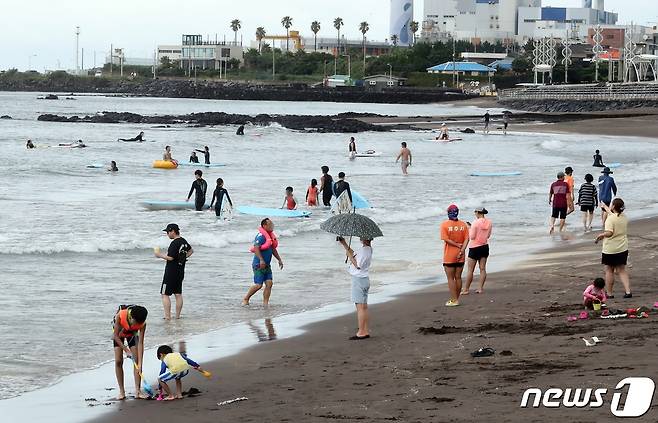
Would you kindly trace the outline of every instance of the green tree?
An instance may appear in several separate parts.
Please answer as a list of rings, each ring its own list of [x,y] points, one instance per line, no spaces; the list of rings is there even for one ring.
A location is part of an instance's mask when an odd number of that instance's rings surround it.
[[[232,20],[230,26],[231,28],[234,32],[234,40],[236,46],[237,44],[237,33],[241,28],[241,21],[237,19],[233,19],[235,20]]]
[[[338,34],[337,39],[338,43],[337,44],[337,54],[340,55],[340,32],[341,28],[344,24],[344,22],[342,18],[338,17],[334,19],[334,27],[337,31]]]
[[[366,74],[366,35],[369,30],[369,25],[367,21],[362,21],[359,26],[359,29],[362,34],[363,62],[363,75],[365,78]]]
[[[512,65],[512,69],[515,73],[520,74],[524,74],[529,71],[530,67],[530,62],[524,58],[520,57],[513,60]]]
[[[321,28],[321,23],[318,21],[313,21],[311,24],[311,30],[314,34],[314,51],[318,52],[317,51],[317,35]]]
[[[410,30],[412,31],[413,35],[413,43],[415,46],[416,42],[416,33],[418,32],[419,28],[419,23],[415,21],[412,21],[410,24]]]
[[[264,27],[258,27],[256,30],[256,38],[259,44],[258,51],[260,52],[262,49],[262,41],[266,35],[266,31],[265,31]]]
[[[293,20],[290,16],[286,16],[282,18],[281,22],[282,26],[286,29],[286,50],[289,51],[289,40],[290,34],[289,36],[290,31],[289,31],[292,25]]]

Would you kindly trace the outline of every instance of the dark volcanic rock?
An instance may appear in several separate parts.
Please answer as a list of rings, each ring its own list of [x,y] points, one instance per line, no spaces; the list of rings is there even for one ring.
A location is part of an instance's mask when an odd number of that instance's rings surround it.
[[[57,100],[60,98],[56,95],[52,94],[49,94],[44,97],[45,100]]]
[[[0,119],[3,119],[8,120],[12,119],[12,117],[8,115],[2,115],[1,117],[0,115]]]
[[[126,112],[104,112],[83,117],[73,116],[69,117],[50,114],[45,114],[38,117],[38,121],[55,122],[115,123],[152,124],[162,125],[177,124],[184,124],[194,127],[251,124],[264,126],[277,123],[286,128],[298,131],[328,133],[355,133],[369,131],[383,132],[389,131],[394,127],[388,126],[371,124],[355,119],[336,116],[284,115],[271,116],[264,113],[254,116],[235,114],[229,114],[222,112],[207,112],[176,116],[171,115],[147,116]]]

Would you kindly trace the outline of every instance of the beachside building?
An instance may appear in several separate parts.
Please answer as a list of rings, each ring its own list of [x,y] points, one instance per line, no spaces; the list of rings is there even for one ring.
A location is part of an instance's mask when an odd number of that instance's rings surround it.
[[[181,68],[186,69],[207,69],[218,70],[227,62],[233,60],[243,61],[243,47],[238,43],[222,41],[203,40],[202,35],[192,34],[184,34],[181,38],[181,45],[159,45],[157,48],[157,59],[159,64],[163,57],[167,57],[172,61],[179,60]]]
[[[352,86],[353,82],[350,76],[346,75],[335,74],[327,77],[324,85],[328,87],[337,87]]]
[[[455,74],[469,76],[494,76],[496,69],[474,62],[455,62],[449,61],[426,69],[428,73],[443,74],[447,74],[451,75]]]
[[[378,74],[376,75],[366,76],[363,81],[365,89],[380,91],[386,88],[403,86],[406,85],[407,78],[397,77],[392,75],[386,74]]]

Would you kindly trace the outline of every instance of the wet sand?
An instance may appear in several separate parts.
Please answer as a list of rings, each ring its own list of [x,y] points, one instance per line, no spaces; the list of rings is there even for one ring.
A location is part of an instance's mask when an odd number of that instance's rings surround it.
[[[480,420],[499,422],[527,422],[562,421],[594,422],[613,421],[609,403],[616,383],[628,376],[654,377],[657,359],[658,312],[647,319],[595,319],[567,322],[566,317],[581,311],[582,292],[592,278],[602,276],[599,245],[593,245],[594,234],[585,235],[582,242],[556,241],[556,248],[536,254],[513,270],[490,275],[485,294],[464,296],[460,307],[446,308],[447,287],[439,284],[371,308],[372,338],[366,341],[347,341],[356,329],[354,314],[311,325],[304,335],[280,341],[263,342],[241,354],[203,365],[216,375],[210,382],[194,373],[183,380],[186,388],[197,387],[202,393],[196,397],[172,402],[128,401],[97,421],[102,422],[131,421],[154,422],[188,421],[193,422],[324,422],[329,421],[470,422]],[[615,287],[616,298],[607,303],[614,308],[650,306],[658,299],[655,288],[658,247],[658,217],[630,223],[631,282],[635,298],[624,300],[620,282]],[[598,408],[520,409],[523,391],[529,387],[552,388],[609,388],[604,407]],[[495,357],[473,359],[469,353],[481,347],[495,348]],[[650,410],[639,422],[658,420],[658,403],[655,397]],[[603,343],[587,348],[581,337],[599,336]],[[247,400],[219,407],[216,403],[244,396]],[[571,228],[580,227],[576,218],[571,217]],[[347,274],[344,296],[349,295]],[[437,275],[443,272],[437,259]]]

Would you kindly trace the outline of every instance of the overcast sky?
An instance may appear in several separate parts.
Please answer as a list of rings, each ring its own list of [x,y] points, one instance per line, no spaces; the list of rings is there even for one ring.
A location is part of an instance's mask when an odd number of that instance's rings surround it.
[[[339,15],[345,22],[344,32],[348,38],[359,38],[358,24],[365,19],[370,25],[369,38],[383,40],[389,36],[389,0],[186,0],[113,0],[105,1],[83,0],[4,0],[0,17],[0,69],[17,68],[26,69],[30,60],[33,68],[38,70],[75,67],[75,26],[81,27],[80,47],[85,49],[85,68],[93,65],[95,50],[99,66],[111,45],[125,48],[127,57],[152,57],[156,44],[178,44],[182,33],[199,34],[232,38],[229,22],[236,18],[242,21],[242,34],[246,45],[253,39],[256,27],[264,26],[269,34],[286,33],[280,24],[281,17],[288,15],[293,18],[293,29],[299,29],[303,36],[311,36],[310,23],[318,19],[323,26],[319,36],[335,36],[332,20]],[[658,20],[658,0],[606,0],[606,9],[620,13],[620,23],[634,22],[644,24]],[[544,6],[580,6],[582,0],[543,0]],[[415,0],[415,19],[422,21],[423,0]]]

